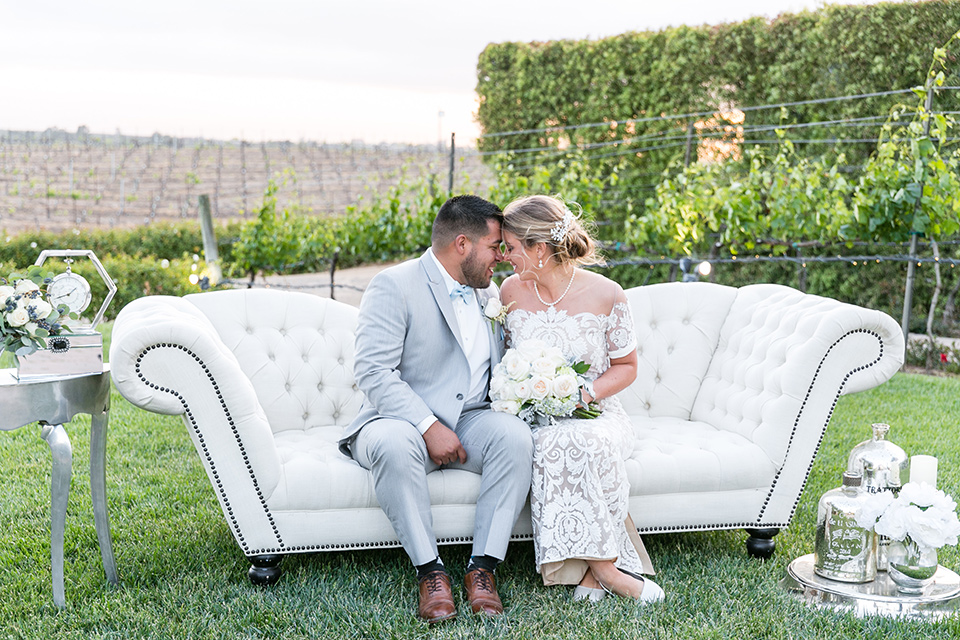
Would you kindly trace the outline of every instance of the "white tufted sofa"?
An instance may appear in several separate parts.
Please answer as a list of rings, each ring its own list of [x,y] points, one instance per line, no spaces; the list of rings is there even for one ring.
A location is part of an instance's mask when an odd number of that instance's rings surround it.
[[[773,534],[789,523],[835,403],[840,395],[873,387],[890,378],[902,364],[903,342],[899,327],[888,315],[773,285],[753,285],[739,289],[703,283],[667,283],[627,290],[638,333],[640,366],[637,381],[620,395],[635,423],[637,438],[628,462],[632,516],[641,533],[739,528],[752,532],[747,547],[757,556],[773,553]],[[138,299],[122,310],[115,323],[110,353],[111,371],[117,390],[136,406],[158,413],[182,415],[238,545],[252,561],[251,580],[266,584],[277,580],[283,554],[397,546],[393,529],[376,502],[371,475],[337,450],[337,440],[362,402],[351,373],[357,309],[325,298],[273,290],[233,290],[174,297],[155,296]],[[469,542],[480,477],[464,471],[440,470],[429,475],[435,527],[441,543]],[[531,537],[529,513],[523,513],[513,531],[517,540]]]

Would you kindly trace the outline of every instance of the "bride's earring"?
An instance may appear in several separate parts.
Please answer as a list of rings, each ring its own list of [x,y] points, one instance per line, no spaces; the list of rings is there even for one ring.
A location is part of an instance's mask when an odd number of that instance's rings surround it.
[[[539,268],[543,269],[543,261],[541,258],[539,261]]]

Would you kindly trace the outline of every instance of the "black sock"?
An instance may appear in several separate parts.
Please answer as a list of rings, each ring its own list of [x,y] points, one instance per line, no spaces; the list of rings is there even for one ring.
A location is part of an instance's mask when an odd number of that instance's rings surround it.
[[[478,568],[487,570],[493,573],[500,562],[500,559],[487,555],[483,555],[481,556],[471,556],[470,560],[467,566],[467,570],[468,572],[474,569]]]
[[[445,568],[439,557],[425,564],[416,566],[418,581],[428,574],[435,571],[441,571],[445,572]]]

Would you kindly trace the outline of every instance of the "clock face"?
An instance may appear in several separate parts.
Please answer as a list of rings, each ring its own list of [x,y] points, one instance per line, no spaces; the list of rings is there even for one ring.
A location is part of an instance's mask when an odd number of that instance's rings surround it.
[[[82,276],[68,271],[54,277],[47,288],[49,298],[53,306],[66,305],[71,312],[79,314],[87,308],[91,300],[91,292],[89,284]]]

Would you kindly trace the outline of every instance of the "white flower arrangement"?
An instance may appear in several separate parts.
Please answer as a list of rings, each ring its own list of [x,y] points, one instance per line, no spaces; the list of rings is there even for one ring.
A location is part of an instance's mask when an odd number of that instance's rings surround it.
[[[547,346],[543,341],[532,339],[520,343],[517,347],[507,350],[502,360],[493,369],[490,386],[490,394],[493,410],[517,415],[531,426],[552,424],[556,417],[572,416],[586,419],[595,418],[601,414],[596,405],[582,406],[582,388],[585,382],[582,376],[590,367],[583,362],[568,363],[559,348]]]
[[[0,278],[0,338],[2,338],[2,350],[11,352],[16,356],[24,356],[46,347],[45,339],[52,335],[57,335],[66,328],[61,319],[69,315],[65,305],[55,307],[49,302],[45,287],[51,280],[51,274],[41,273],[40,266],[31,266],[26,273],[11,273],[8,278]]]
[[[498,297],[495,296],[488,299],[484,306],[483,311],[484,316],[490,320],[492,328],[496,331],[496,325],[504,323],[511,307],[514,303],[513,301],[504,306]]]
[[[856,516],[857,524],[864,529],[873,529],[876,533],[897,541],[914,543],[922,551],[926,549],[938,549],[946,545],[957,545],[960,526],[956,511],[957,504],[951,497],[925,482],[907,482],[896,496],[891,492],[883,491],[873,494],[866,500]]]

